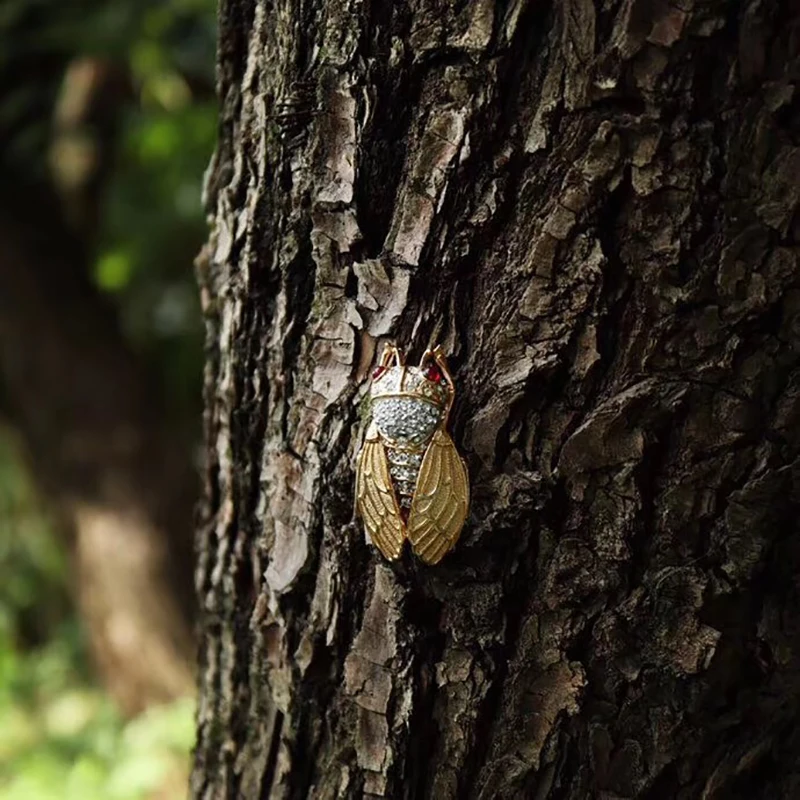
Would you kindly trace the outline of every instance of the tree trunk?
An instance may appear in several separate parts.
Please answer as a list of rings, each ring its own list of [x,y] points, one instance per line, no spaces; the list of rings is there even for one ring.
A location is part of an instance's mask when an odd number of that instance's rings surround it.
[[[22,180],[0,186],[0,379],[3,408],[22,435],[39,486],[56,512],[73,554],[75,593],[94,659],[106,687],[125,712],[134,713],[149,705],[189,694],[193,687],[192,516],[197,483],[186,443],[166,429],[144,371],[122,341],[112,312],[88,281],[85,253],[68,229],[53,195]]]
[[[800,18],[787,2],[521,1],[409,2],[221,0],[219,61],[220,141],[207,184],[214,231],[198,265],[208,329],[206,498],[200,522],[197,582],[203,614],[199,726],[192,794],[198,798],[795,798],[800,792],[800,606],[796,578],[800,560],[796,513],[800,435],[800,285],[797,264],[800,113],[792,87],[800,66]],[[467,458],[473,491],[471,515],[456,550],[433,569],[406,555],[398,567],[382,561],[353,517],[353,460],[364,434],[362,406],[376,349],[388,338],[419,356],[427,346],[442,342],[458,384],[452,434]]]
[[[106,182],[115,155],[124,101],[133,89],[125,65],[94,52],[77,57],[85,31],[96,27],[96,3],[82,3],[80,26],[73,10],[61,9],[57,3],[9,3],[0,14],[4,48],[0,85],[0,412],[20,435],[36,482],[72,552],[74,596],[100,677],[124,711],[133,714],[148,705],[191,693],[194,687],[193,509],[199,483],[185,434],[170,429],[149,373],[121,335],[115,310],[91,283],[90,269]]]

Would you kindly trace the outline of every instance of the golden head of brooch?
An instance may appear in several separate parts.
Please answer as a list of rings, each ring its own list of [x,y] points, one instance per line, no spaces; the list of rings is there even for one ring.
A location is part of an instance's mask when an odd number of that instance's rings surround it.
[[[468,514],[469,486],[466,468],[446,428],[455,396],[455,386],[440,347],[426,351],[417,367],[407,366],[400,349],[388,344],[373,375],[370,391],[371,416],[364,444],[358,457],[356,483],[356,506],[370,539],[387,559],[394,560],[400,557],[406,538],[410,542],[413,552],[426,563],[435,564],[455,545]]]

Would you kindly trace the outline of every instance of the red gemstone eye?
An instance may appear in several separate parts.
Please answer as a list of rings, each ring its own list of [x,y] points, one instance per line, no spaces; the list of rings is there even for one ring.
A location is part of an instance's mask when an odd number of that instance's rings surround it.
[[[424,372],[425,377],[432,382],[441,383],[443,382],[444,378],[439,368],[436,364],[432,363],[427,366]]]
[[[372,376],[373,380],[377,380],[386,370],[386,366],[380,365],[373,371]]]

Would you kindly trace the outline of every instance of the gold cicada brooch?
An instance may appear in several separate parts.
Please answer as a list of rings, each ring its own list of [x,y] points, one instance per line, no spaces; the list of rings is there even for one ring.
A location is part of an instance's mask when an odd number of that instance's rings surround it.
[[[371,540],[388,560],[400,557],[405,540],[409,540],[414,551],[425,563],[436,564],[455,545],[467,516],[469,493],[467,470],[446,428],[455,393],[453,382],[440,348],[426,351],[418,367],[405,366],[401,352],[395,346],[387,346],[373,376],[371,388],[371,420],[357,464],[356,495],[357,510]]]

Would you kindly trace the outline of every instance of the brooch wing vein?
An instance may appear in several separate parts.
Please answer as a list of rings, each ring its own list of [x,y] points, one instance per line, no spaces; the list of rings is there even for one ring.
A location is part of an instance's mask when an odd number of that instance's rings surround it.
[[[439,429],[434,435],[427,449],[421,465],[408,520],[408,537],[416,554],[429,564],[435,564],[452,548],[459,536],[468,512],[469,488],[466,470],[452,440],[445,430]]]
[[[405,529],[401,516],[390,474],[388,461],[385,450],[374,427],[368,433],[358,461],[356,494],[358,509],[370,538],[388,560],[394,560],[400,556],[405,535]]]

